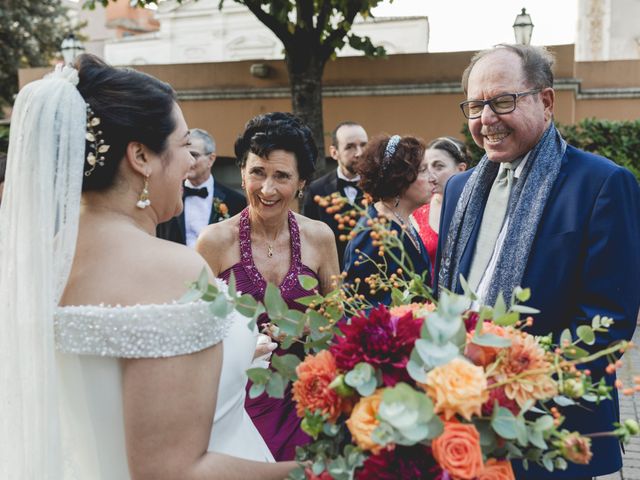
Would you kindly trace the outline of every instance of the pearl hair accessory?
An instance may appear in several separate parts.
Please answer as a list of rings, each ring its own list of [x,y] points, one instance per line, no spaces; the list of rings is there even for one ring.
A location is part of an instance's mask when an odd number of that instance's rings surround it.
[[[86,159],[91,168],[84,173],[85,176],[90,176],[97,166],[103,166],[105,159],[104,154],[110,149],[110,145],[105,144],[104,140],[102,137],[103,132],[97,128],[101,122],[100,118],[95,115],[89,104],[86,105],[87,115],[87,129],[85,137],[88,143],[88,151]]]

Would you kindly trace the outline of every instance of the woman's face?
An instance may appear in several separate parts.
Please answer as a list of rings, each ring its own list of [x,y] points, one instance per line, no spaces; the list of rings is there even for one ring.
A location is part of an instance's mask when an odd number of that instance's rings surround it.
[[[465,170],[467,165],[464,163],[457,164],[454,158],[446,151],[439,149],[432,148],[425,151],[425,159],[428,165],[430,192],[432,194],[443,194],[444,188],[449,178],[455,174]]]
[[[268,220],[282,216],[286,217],[291,202],[299,189],[304,187],[304,181],[300,180],[295,155],[285,150],[273,150],[266,159],[249,152],[246,163],[241,173],[247,196],[249,206],[253,214],[263,219]]]
[[[428,168],[426,157],[423,157],[422,161],[419,167],[416,179],[408,188],[405,192],[402,197],[410,202],[413,208],[417,208],[427,203],[431,196],[429,188],[428,179],[429,179]]]
[[[183,184],[195,159],[190,155],[190,137],[188,128],[180,107],[176,103],[172,113],[176,126],[173,132],[168,137],[165,150],[155,161],[160,165],[153,170],[149,178],[149,187],[151,204],[158,216],[160,222],[167,221],[181,212],[183,208]]]

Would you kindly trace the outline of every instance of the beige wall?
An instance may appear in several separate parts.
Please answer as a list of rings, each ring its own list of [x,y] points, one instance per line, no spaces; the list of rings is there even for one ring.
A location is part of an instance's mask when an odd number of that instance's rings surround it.
[[[443,135],[459,136],[464,120],[457,104],[464,99],[459,79],[473,52],[439,53],[396,55],[376,60],[360,57],[339,58],[327,65],[324,78],[324,107],[325,141],[328,147],[331,129],[337,122],[348,119],[361,122],[372,136],[380,132],[416,135],[426,140]],[[288,78],[284,61],[264,61],[272,68],[272,75],[266,79],[253,78],[248,70],[255,61],[201,64],[140,66],[136,67],[172,84],[178,93],[189,126],[203,128],[211,132],[217,140],[219,156],[233,156],[233,143],[248,119],[260,113],[277,110],[290,110]],[[555,115],[558,121],[568,124],[590,116],[614,120],[633,120],[640,117],[640,61],[574,62],[573,44],[551,48],[556,52],[556,98]],[[43,76],[43,69],[20,70],[20,85]]]

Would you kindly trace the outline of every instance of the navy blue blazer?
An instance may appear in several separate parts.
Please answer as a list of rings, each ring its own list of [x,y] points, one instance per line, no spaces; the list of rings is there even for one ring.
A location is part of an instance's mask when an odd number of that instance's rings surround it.
[[[592,317],[598,314],[613,318],[615,322],[606,338],[601,336],[594,348],[609,345],[613,340],[631,339],[635,328],[640,300],[640,189],[634,176],[627,170],[606,159],[568,146],[557,178],[540,221],[524,273],[521,287],[531,287],[532,296],[527,304],[541,310],[529,332],[536,334],[554,333],[555,341],[563,329],[570,328],[573,332],[581,324],[590,324]],[[546,478],[570,478],[602,475],[617,471],[622,467],[620,445],[613,438],[597,438],[592,441],[593,458],[589,466],[570,465],[566,472],[557,471],[552,475],[544,469],[530,467],[527,472],[514,462],[517,478],[537,479]],[[619,419],[617,393],[614,389],[614,401],[604,401],[598,406],[586,402],[586,409],[571,407],[561,409],[568,418],[563,427],[583,433],[612,430],[612,424]],[[443,201],[435,277],[437,283],[441,253],[458,199],[471,173],[467,172],[452,177],[446,186]],[[480,213],[468,244],[463,251],[459,273],[468,274],[482,217]],[[604,375],[605,362],[589,366],[595,378]],[[611,383],[616,377],[606,376]]]
[[[379,304],[391,305],[391,292],[378,291],[372,296],[368,286],[363,280],[369,276],[380,271],[370,262],[361,262],[355,263],[359,257],[358,250],[374,260],[379,259],[378,253],[379,247],[374,246],[370,234],[372,229],[366,229],[359,232],[347,245],[344,257],[344,266],[343,270],[347,275],[344,281],[348,283],[355,284],[356,277],[361,279],[357,292],[364,295],[370,303],[375,306]],[[425,280],[427,285],[431,287],[431,264],[426,249],[418,236],[420,251],[416,249],[411,241],[396,222],[391,222],[391,228],[397,231],[399,236],[404,235],[403,241],[404,249],[410,260],[416,273],[426,272]],[[395,273],[400,265],[388,255],[384,255],[387,263],[387,275]],[[370,218],[376,218],[379,214],[372,204],[367,210]],[[358,222],[359,226],[364,226],[369,218],[362,216]],[[395,255],[399,257],[399,252],[395,251]]]
[[[229,210],[229,216],[234,216],[246,207],[246,199],[242,194],[216,180],[214,186],[214,199],[226,204]],[[185,214],[183,209],[181,213],[167,222],[162,223],[157,226],[156,233],[157,237],[172,241],[177,243],[186,244]],[[221,215],[212,208],[209,220],[209,224],[215,223],[224,219]]]

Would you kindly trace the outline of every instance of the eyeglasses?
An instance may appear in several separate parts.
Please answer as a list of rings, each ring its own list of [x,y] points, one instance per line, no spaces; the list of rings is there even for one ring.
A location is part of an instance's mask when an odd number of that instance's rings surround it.
[[[514,111],[516,107],[516,100],[520,97],[539,93],[541,89],[532,90],[518,93],[507,94],[503,94],[484,101],[480,100],[472,100],[461,102],[460,107],[464,115],[468,119],[475,119],[481,117],[485,105],[489,105],[490,109],[497,115],[501,115],[510,113]]]

